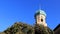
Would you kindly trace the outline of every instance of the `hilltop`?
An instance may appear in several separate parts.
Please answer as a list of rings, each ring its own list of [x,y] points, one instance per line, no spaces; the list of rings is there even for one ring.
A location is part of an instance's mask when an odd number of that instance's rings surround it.
[[[25,24],[22,22],[16,22],[15,24],[8,28],[4,31],[0,33],[1,34],[53,34],[53,32],[50,28],[46,27],[44,27],[41,25],[39,26],[35,24],[35,26],[30,26],[32,25]]]

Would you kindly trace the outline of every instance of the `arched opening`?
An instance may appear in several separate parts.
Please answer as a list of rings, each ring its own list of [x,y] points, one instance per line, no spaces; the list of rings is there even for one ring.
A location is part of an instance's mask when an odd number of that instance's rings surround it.
[[[43,22],[43,19],[41,19],[41,22]]]

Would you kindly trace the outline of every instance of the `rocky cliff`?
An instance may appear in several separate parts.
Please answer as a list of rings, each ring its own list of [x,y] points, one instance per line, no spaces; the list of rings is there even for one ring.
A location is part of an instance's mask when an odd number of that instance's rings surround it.
[[[31,26],[27,24],[25,24],[21,22],[16,22],[15,24],[8,28],[4,31],[0,33],[1,34],[55,34],[53,32],[50,28],[42,26],[43,25],[38,26],[40,25]]]

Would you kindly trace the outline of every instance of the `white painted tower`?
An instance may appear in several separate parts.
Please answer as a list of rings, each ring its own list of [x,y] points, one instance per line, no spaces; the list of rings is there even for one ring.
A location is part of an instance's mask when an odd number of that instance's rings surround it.
[[[47,26],[46,21],[46,13],[42,10],[38,10],[35,14],[35,16],[36,24],[40,25]]]

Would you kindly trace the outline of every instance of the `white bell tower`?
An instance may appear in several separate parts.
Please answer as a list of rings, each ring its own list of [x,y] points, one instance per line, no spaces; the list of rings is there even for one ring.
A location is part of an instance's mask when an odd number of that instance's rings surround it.
[[[46,13],[42,10],[38,10],[35,14],[35,16],[36,24],[40,25],[47,26],[46,21]]]

